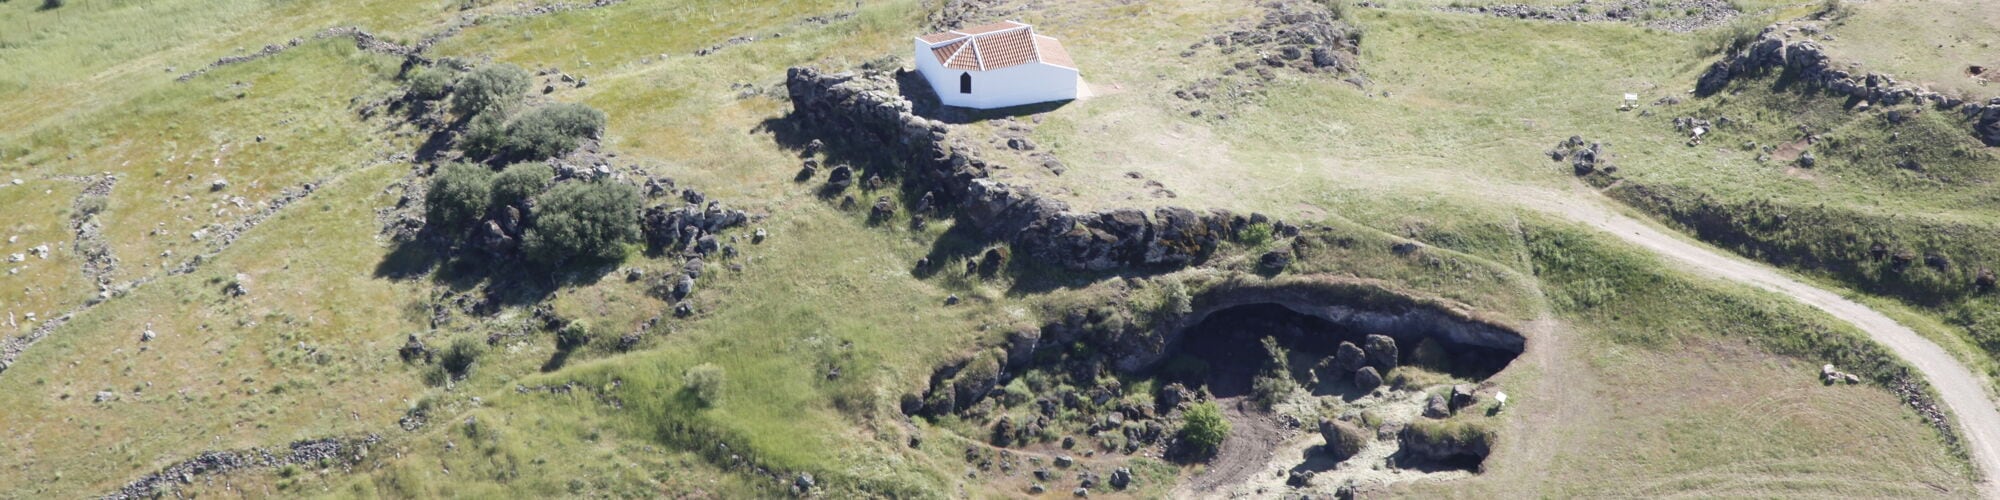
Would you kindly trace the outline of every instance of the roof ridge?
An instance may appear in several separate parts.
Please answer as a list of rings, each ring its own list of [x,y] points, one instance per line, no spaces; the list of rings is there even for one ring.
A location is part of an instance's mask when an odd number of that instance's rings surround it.
[[[974,61],[978,64],[980,71],[985,71],[986,69],[983,53],[978,44],[979,38],[975,36],[970,40],[970,44],[972,45]]]
[[[1029,33],[1029,37],[1028,44],[1031,50],[1031,60],[1037,62],[1047,62],[1042,59],[1040,46],[1035,37],[1042,36],[1031,31]]]
[[[953,51],[952,55],[939,63],[942,66],[949,66],[951,62],[957,58],[959,54],[963,52],[968,46],[973,44],[973,41],[968,39],[957,40],[960,47]]]

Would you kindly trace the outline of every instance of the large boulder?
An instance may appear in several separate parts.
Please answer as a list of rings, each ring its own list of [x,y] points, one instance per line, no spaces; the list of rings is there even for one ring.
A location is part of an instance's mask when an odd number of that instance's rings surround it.
[[[1383,380],[1380,374],[1373,366],[1368,367],[1364,367],[1356,371],[1354,375],[1354,382],[1356,387],[1363,391],[1370,392],[1382,385]]]
[[[1354,372],[1366,365],[1366,355],[1363,349],[1350,342],[1342,341],[1337,347],[1334,355],[1331,359],[1331,372],[1343,376]]]
[[[1452,413],[1452,409],[1444,396],[1435,394],[1428,397],[1424,406],[1422,415],[1427,418],[1440,419],[1449,417]]]
[[[1470,407],[1476,404],[1478,400],[1476,393],[1476,387],[1470,384],[1458,384],[1451,387],[1449,403],[1449,411],[1454,414],[1462,409]]]
[[[1338,419],[1323,419],[1319,422],[1318,430],[1326,442],[1322,449],[1336,462],[1347,460],[1359,452],[1366,445],[1369,435],[1356,425]]]
[[[1377,368],[1384,372],[1397,368],[1399,361],[1399,352],[1395,341],[1390,337],[1383,335],[1369,335],[1365,338],[1363,347],[1367,355],[1367,364]]]
[[[1406,456],[1420,460],[1444,463],[1482,462],[1490,453],[1494,438],[1491,431],[1478,423],[1454,420],[1418,420],[1405,427],[1399,436],[1402,446],[1401,450]]]

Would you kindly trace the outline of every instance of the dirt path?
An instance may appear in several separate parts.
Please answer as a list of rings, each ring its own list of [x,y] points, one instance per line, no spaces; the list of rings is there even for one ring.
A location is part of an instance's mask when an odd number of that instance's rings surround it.
[[[1981,377],[1968,369],[1943,348],[1879,312],[1826,290],[1792,279],[1763,264],[1754,263],[1686,239],[1654,224],[1621,214],[1598,194],[1585,192],[1583,196],[1537,197],[1524,203],[1616,235],[1622,239],[1679,262],[1699,274],[1735,281],[1789,296],[1854,325],[1914,367],[1932,385],[1944,405],[1955,415],[1963,442],[1979,472],[1982,494],[1990,498],[2000,495],[1992,476],[2000,471],[2000,417]]]
[[[1193,496],[1217,496],[1223,488],[1247,482],[1269,462],[1280,447],[1294,432],[1286,428],[1271,414],[1253,408],[1254,404],[1247,395],[1218,399],[1217,405],[1224,410],[1225,418],[1232,424],[1232,428],[1205,471],[1176,489],[1175,496],[1185,498]]]

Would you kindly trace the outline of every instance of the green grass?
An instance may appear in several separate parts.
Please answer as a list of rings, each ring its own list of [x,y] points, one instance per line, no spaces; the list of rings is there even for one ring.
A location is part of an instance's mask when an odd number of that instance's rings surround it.
[[[1056,272],[1020,262],[995,279],[951,271],[921,280],[909,271],[918,258],[980,244],[947,239],[948,220],[914,232],[899,220],[875,227],[790,182],[799,162],[761,127],[786,111],[780,75],[793,64],[841,68],[901,55],[925,21],[916,1],[877,3],[825,26],[800,20],[850,9],[846,2],[643,2],[469,27],[432,54],[558,68],[591,81],[538,99],[585,103],[609,113],[606,143],[620,165],[634,164],[761,216],[771,238],[709,263],[687,320],[620,272],[553,291],[546,302],[558,317],[591,321],[596,341],[564,352],[526,306],[508,305],[489,317],[455,313],[433,330],[432,308],[455,309],[465,288],[447,279],[379,277],[393,250],[381,240],[374,210],[394,205],[408,164],[376,162],[418,141],[386,119],[362,120],[356,108],[395,91],[396,58],[357,52],[347,40],[311,41],[280,56],[218,70],[180,85],[170,79],[219,57],[348,23],[403,41],[450,22],[461,2],[134,2],[77,0],[59,11],[33,12],[31,2],[0,3],[0,68],[0,118],[0,180],[25,176],[28,186],[0,188],[5,230],[29,241],[64,240],[76,185],[46,177],[113,171],[124,177],[100,214],[126,279],[155,280],[78,318],[0,377],[0,419],[22,438],[0,456],[0,490],[55,497],[102,494],[141,474],[205,450],[281,445],[289,440],[379,431],[389,438],[349,473],[304,468],[235,474],[193,492],[336,497],[777,495],[773,479],[731,470],[731,456],[784,473],[811,471],[834,496],[935,496],[997,487],[964,477],[964,450],[984,421],[904,422],[898,400],[924,389],[933,368],[1072,307],[1118,294],[1119,275]],[[1612,112],[1618,94],[1677,95],[1710,55],[1703,39],[1616,25],[1561,25],[1429,12],[1413,1],[1349,14],[1366,27],[1367,91],[1331,80],[1287,74],[1250,102],[1190,105],[1167,96],[1181,83],[1216,74],[1233,60],[1211,53],[1180,59],[1188,43],[1259,11],[1248,4],[1097,1],[1049,6],[1021,16],[1069,43],[1092,83],[1115,91],[1044,114],[1033,138],[1071,166],[1060,179],[1010,171],[1085,208],[1167,203],[1265,212],[1314,227],[1287,279],[1327,279],[1385,297],[1400,293],[1467,308],[1504,324],[1527,325],[1548,301],[1575,336],[1583,370],[1525,364],[1498,379],[1523,404],[1497,417],[1503,442],[1556,435],[1527,432],[1558,393],[1585,386],[1593,399],[1564,447],[1542,461],[1568,472],[1548,482],[1552,496],[1637,495],[1707,487],[1747,468],[1808,492],[1816,480],[1878,495],[1970,491],[1964,465],[1887,392],[1873,386],[1821,389],[1811,379],[1820,361],[1876,376],[1896,366],[1851,332],[1793,303],[1682,277],[1646,257],[1519,211],[1511,197],[1554,194],[1574,182],[1541,152],[1572,133],[1607,138],[1636,178],[1717,187],[1758,169],[1741,153],[1682,148],[1664,117]],[[92,293],[63,244],[19,277],[0,277],[0,309],[62,310]],[[219,197],[242,196],[254,204],[305,181],[327,182],[189,275],[166,277],[161,266],[216,248],[188,233],[245,215]],[[441,348],[456,338],[491,339],[467,379],[448,382],[394,356],[410,332]],[[1870,164],[1877,138],[1857,124],[1835,139],[1856,149],[1827,169],[1892,184],[1891,196],[1906,197],[1941,184]],[[1209,270],[1186,270],[1174,279],[1245,278],[1270,240],[1226,247]],[[1985,164],[1947,148],[1917,150],[1953,179],[1986,179]],[[1438,486],[1510,489],[1538,478],[1501,455],[1492,477]],[[1146,494],[1162,495],[1180,469],[1145,459],[1135,461]],[[719,397],[704,405],[684,388],[697,365],[722,372]],[[656,277],[680,267],[679,259],[634,256],[622,263]],[[1172,200],[1139,196],[1133,170],[1177,192]],[[414,407],[432,415],[428,427],[406,434],[396,422]],[[691,53],[741,34],[762,38],[701,58]],[[1746,418],[1765,398],[1781,398],[1778,418]],[[227,299],[220,289],[245,273],[251,295]],[[1591,486],[1592,474],[1627,479],[1628,490]],[[619,352],[613,338],[644,332],[634,352]],[[580,387],[567,395],[521,389],[569,382]],[[126,399],[100,406],[87,399],[108,388]],[[1693,366],[1695,384],[1656,374]],[[1163,294],[1131,299],[1154,309],[1173,302]],[[1228,120],[1189,117],[1192,107],[1231,114]],[[1401,256],[1391,246],[1413,239],[1428,248]],[[1906,132],[1909,148],[1939,136]],[[207,192],[217,176],[232,182],[222,194]],[[138,344],[147,323],[162,337]],[[489,1],[474,12],[512,10]]]
[[[1844,4],[1853,14],[1827,27],[1836,38],[1822,42],[1838,60],[1859,62],[1866,71],[1877,71],[1896,76],[1899,80],[1926,85],[1940,92],[1957,93],[1983,100],[2000,94],[2000,89],[1970,77],[1968,67],[1976,64],[1990,69],[2000,62],[1993,54],[1992,26],[2000,22],[2000,9],[1990,3],[1971,0],[1946,0],[1922,2],[1858,2],[1849,0]]]
[[[274,218],[200,272],[156,281],[84,314],[31,349],[0,380],[0,414],[21,434],[20,453],[0,454],[0,464],[13,472],[0,479],[0,489],[56,496],[108,492],[150,470],[206,450],[278,445],[289,441],[337,434],[379,432],[401,415],[404,403],[394,395],[417,393],[418,380],[393,357],[403,332],[414,330],[413,319],[400,314],[401,303],[419,298],[411,286],[372,278],[370,272],[384,251],[374,243],[370,200],[398,172],[380,166],[329,187],[303,209]],[[226,299],[220,285],[237,272],[251,276],[250,296]],[[92,404],[93,394],[106,389],[122,395],[118,403]],[[140,334],[150,326],[160,336],[141,344]]]
[[[81,259],[73,249],[74,234],[70,228],[72,204],[82,186],[78,183],[55,181],[25,182],[21,185],[11,185],[12,179],[0,175],[0,182],[9,185],[0,189],[0,205],[21,216],[0,224],[0,274],[0,301],[0,321],[7,321],[11,312],[14,324],[0,323],[0,331],[9,336],[25,334],[40,323],[26,321],[25,314],[33,312],[42,320],[56,317],[95,294],[95,287],[80,273]],[[34,256],[30,250],[45,244],[49,251],[47,260]],[[26,259],[19,263],[7,262],[16,253]]]

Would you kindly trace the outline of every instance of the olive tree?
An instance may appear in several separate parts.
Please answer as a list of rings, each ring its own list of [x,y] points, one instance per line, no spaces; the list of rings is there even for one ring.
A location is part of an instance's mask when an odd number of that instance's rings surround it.
[[[425,199],[427,223],[448,231],[461,230],[476,221],[487,212],[493,176],[491,169],[476,164],[452,163],[443,167],[431,178]]]
[[[500,63],[483,66],[468,73],[459,83],[453,101],[453,111],[461,115],[483,114],[496,110],[504,110],[525,96],[531,85],[531,77],[525,69],[509,64]]]
[[[624,258],[628,244],[639,240],[640,196],[636,188],[625,184],[603,181],[561,183],[535,199],[536,206],[530,227],[525,232],[523,243],[527,255],[535,261],[550,265],[573,261],[614,261]]]

